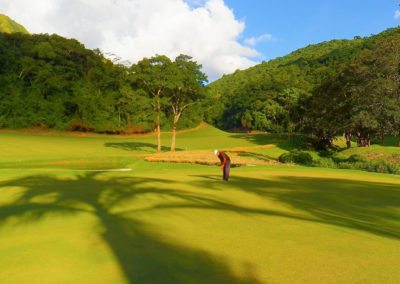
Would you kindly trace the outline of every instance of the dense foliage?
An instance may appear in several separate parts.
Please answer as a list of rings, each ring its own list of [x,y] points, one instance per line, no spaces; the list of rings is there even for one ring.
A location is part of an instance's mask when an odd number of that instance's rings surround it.
[[[105,58],[99,50],[89,50],[76,40],[54,35],[29,35],[24,28],[5,16],[0,17],[0,49],[0,128],[18,128],[35,127],[113,133],[145,132],[163,128],[174,130],[194,126],[204,120],[222,129],[258,130],[281,133],[301,132],[314,139],[315,146],[323,148],[332,144],[332,138],[344,134],[350,147],[350,140],[356,140],[360,146],[369,145],[372,138],[384,139],[387,135],[400,135],[400,28],[390,29],[378,35],[350,40],[336,40],[309,46],[287,55],[223,77],[205,88],[207,78],[201,71],[201,66],[186,55],[181,55],[172,60],[162,55],[146,58],[129,67],[117,63]]]
[[[173,135],[172,136],[171,151],[175,151],[176,130],[182,114],[185,109],[199,102],[204,98],[204,85],[207,80],[206,76],[201,70],[201,66],[189,56],[180,54],[173,62],[168,57],[161,55],[157,55],[150,58],[145,58],[137,63],[132,65],[129,71],[131,75],[133,87],[143,90],[152,101],[156,114],[157,146],[158,151],[161,151],[161,118],[162,106],[169,106],[172,111],[171,115],[173,119],[172,124]]]
[[[360,145],[367,145],[372,136],[383,136],[395,132],[399,134],[400,96],[400,28],[393,28],[378,35],[364,38],[356,37],[352,40],[336,40],[306,47],[284,57],[269,61],[243,71],[238,71],[211,84],[210,88],[214,97],[219,98],[218,103],[207,114],[208,121],[226,129],[240,128],[247,130],[259,130],[275,132],[299,132],[308,133],[329,144],[334,136],[345,133],[349,139],[356,137]]]
[[[386,135],[400,134],[400,29],[385,32],[368,42],[368,48],[364,48],[356,57],[340,66],[335,74],[329,77],[321,84],[315,88],[313,96],[308,99],[305,104],[306,111],[304,115],[308,120],[307,129],[318,137],[324,137],[328,140],[333,137],[344,133],[350,147],[350,138],[354,136],[360,146],[368,146],[372,137],[379,137],[382,142]]]
[[[293,123],[298,121],[298,107],[300,99],[311,96],[313,89],[322,82],[328,76],[333,73],[336,66],[352,57],[356,49],[361,48],[362,39],[354,40],[337,40],[309,46],[298,50],[284,57],[269,61],[243,71],[236,71],[233,75],[228,75],[211,84],[210,88],[214,96],[218,97],[221,105],[212,110],[208,117],[210,121],[226,129],[238,128],[263,130],[276,132],[291,131],[294,127]]]
[[[76,40],[63,38],[57,35],[40,35],[10,34],[0,33],[0,128],[14,128],[37,127],[70,130],[91,131],[113,133],[145,132],[154,130],[156,125],[153,102],[142,88],[134,85],[131,73],[127,67],[116,64],[104,57],[99,50],[89,50]],[[181,120],[180,127],[184,128],[196,125],[203,119],[202,112],[194,111],[186,114]],[[171,128],[173,122],[170,107],[162,105],[162,116],[164,128]]]

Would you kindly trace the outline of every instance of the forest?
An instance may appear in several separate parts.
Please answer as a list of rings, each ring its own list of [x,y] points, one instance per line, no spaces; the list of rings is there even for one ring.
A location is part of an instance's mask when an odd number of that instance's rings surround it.
[[[107,133],[141,133],[164,129],[175,130],[196,126],[203,120],[224,130],[248,132],[255,130],[273,133],[301,133],[312,137],[319,146],[325,147],[330,145],[335,137],[342,135],[349,141],[354,138],[360,146],[368,146],[373,138],[381,141],[388,135],[400,135],[400,28],[394,28],[369,37],[355,37],[351,40],[335,40],[305,47],[290,54],[223,77],[207,85],[207,76],[201,71],[201,66],[188,55],[181,55],[173,59],[159,54],[129,66],[108,58],[98,49],[90,50],[76,40],[64,38],[58,35],[15,33],[0,33],[0,128],[40,128]]]
[[[220,105],[213,110],[210,119],[215,125],[225,129],[243,129],[282,133],[301,133],[313,136],[323,144],[330,144],[333,138],[342,134],[348,139],[356,139],[360,146],[367,146],[372,138],[382,140],[387,135],[400,135],[400,28],[393,28],[374,36],[362,38],[357,36],[352,40],[336,40],[308,46],[283,57],[272,60],[243,71],[238,71],[231,75],[225,76],[209,86],[213,95],[217,98]]]
[[[174,114],[173,108],[177,106],[176,96],[185,99],[180,101],[184,109],[188,103],[192,110],[179,120],[179,127],[183,128],[195,126],[203,120],[200,110],[201,106],[198,99],[202,97],[206,77],[200,70],[201,66],[196,63],[188,56],[178,56],[174,62],[164,56],[155,56],[128,67],[120,64],[115,64],[98,50],[88,50],[80,43],[73,39],[66,39],[57,35],[28,35],[19,33],[9,34],[2,33],[0,37],[0,128],[22,128],[35,127],[65,130],[92,131],[106,133],[128,133],[153,131],[157,125],[156,117],[160,116],[164,129],[171,129],[181,112]],[[151,92],[160,87],[159,113],[155,105],[158,98]]]

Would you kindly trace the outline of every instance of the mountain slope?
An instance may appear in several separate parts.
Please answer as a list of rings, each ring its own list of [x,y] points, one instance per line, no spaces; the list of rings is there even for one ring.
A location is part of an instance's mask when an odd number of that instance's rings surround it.
[[[366,48],[371,50],[380,42],[384,42],[392,38],[400,37],[400,26],[385,31],[377,35],[363,38],[357,36],[352,40],[334,40],[313,45],[297,50],[287,55],[229,75],[225,75],[220,79],[210,84],[209,88],[212,96],[217,99],[215,105],[207,116],[208,122],[224,129],[241,128],[275,131],[288,130],[288,117],[293,114],[292,108],[296,108],[298,101],[312,95],[312,91],[327,78],[335,74],[340,66],[348,64],[359,57]]]
[[[29,32],[24,27],[13,20],[7,16],[3,14],[0,14],[0,32],[9,33],[16,33],[21,32],[19,33],[29,34]]]

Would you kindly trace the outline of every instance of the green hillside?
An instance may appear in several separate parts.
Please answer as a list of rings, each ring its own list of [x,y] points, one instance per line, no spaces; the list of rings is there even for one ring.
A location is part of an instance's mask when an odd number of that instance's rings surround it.
[[[20,32],[21,33],[27,34],[29,33],[26,29],[26,28],[14,21],[6,15],[0,14],[0,32],[9,33],[16,33]]]
[[[210,90],[213,96],[219,98],[218,102],[208,115],[208,122],[225,129],[240,128],[279,132],[303,131],[304,113],[305,100],[312,96],[316,88],[337,74],[346,67],[350,66],[356,62],[372,74],[377,74],[381,71],[373,70],[373,62],[379,58],[372,58],[377,54],[381,54],[379,60],[392,61],[395,65],[397,49],[388,47],[388,43],[395,45],[400,38],[400,28],[398,27],[383,32],[377,35],[363,38],[357,36],[352,40],[334,40],[313,45],[297,50],[290,54],[255,66],[223,77],[209,85]],[[392,56],[395,61],[388,59]],[[332,91],[331,96],[336,92]]]
[[[229,75],[225,75],[220,79],[210,84],[212,91],[219,94],[230,95],[234,94],[239,90],[251,85],[255,87],[257,86],[265,88],[268,82],[272,90],[273,84],[277,83],[281,85],[290,83],[286,86],[294,87],[308,90],[321,79],[331,66],[334,66],[348,59],[363,42],[362,38],[353,40],[335,40],[308,46],[297,50],[285,56],[274,59],[244,70],[239,70],[234,73]],[[280,87],[275,85],[275,88]]]
[[[306,90],[321,81],[321,79],[339,65],[345,63],[358,55],[361,51],[366,49],[393,36],[400,37],[400,27],[397,28],[389,29],[377,35],[363,38],[357,36],[352,40],[334,40],[311,45],[297,50],[285,56],[274,59],[257,65],[244,70],[238,70],[232,74],[226,75],[209,85],[212,91],[217,94],[231,95],[250,85],[254,87],[265,87],[267,83],[287,83],[287,87],[294,87]]]

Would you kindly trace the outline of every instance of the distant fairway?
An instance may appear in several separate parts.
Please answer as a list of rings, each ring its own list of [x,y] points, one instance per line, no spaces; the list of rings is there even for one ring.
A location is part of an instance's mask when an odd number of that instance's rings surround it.
[[[400,177],[396,176],[346,170],[336,170],[290,166],[260,166],[232,168],[232,181],[225,183],[220,181],[221,173],[219,167],[185,164],[151,163],[143,161],[144,157],[155,152],[154,137],[129,138],[100,136],[82,137],[9,133],[0,133],[0,184],[0,283],[400,283]],[[207,126],[201,130],[183,133],[178,136],[177,147],[182,151],[207,153],[215,148],[222,149],[241,148],[249,150],[236,154],[257,159],[273,159],[290,147],[287,142],[274,136],[229,134]],[[164,147],[168,148],[170,140],[169,135],[163,135]],[[100,170],[131,168],[126,172]],[[266,143],[272,147],[259,148]]]

